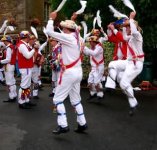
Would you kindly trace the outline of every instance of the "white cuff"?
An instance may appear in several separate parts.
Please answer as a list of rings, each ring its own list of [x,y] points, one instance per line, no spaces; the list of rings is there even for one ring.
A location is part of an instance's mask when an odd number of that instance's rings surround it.
[[[117,34],[118,30],[116,29],[113,30],[113,31],[115,35]]]

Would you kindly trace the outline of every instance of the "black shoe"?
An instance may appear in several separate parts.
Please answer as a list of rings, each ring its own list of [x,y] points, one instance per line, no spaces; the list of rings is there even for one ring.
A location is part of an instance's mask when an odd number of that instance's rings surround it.
[[[33,96],[33,99],[39,99],[39,97],[37,96]]]
[[[115,92],[115,89],[109,88],[105,88],[104,92],[110,93],[111,94]]]
[[[89,101],[98,96],[95,94],[94,95],[90,95],[87,99],[87,101]]]
[[[41,83],[41,85],[39,85],[39,89],[43,88],[44,87]]]
[[[134,115],[137,110],[137,106],[133,107],[131,107],[129,111],[129,115],[132,116]]]
[[[32,108],[25,103],[21,104],[19,104],[19,108],[22,109],[30,109]]]
[[[49,97],[54,97],[54,93],[50,93],[52,94],[49,94]]]
[[[36,103],[32,103],[31,101],[28,102],[26,102],[26,105],[30,106],[29,107],[38,105]]]
[[[98,103],[101,103],[103,99],[103,97],[97,96],[97,99],[96,99]]]
[[[57,134],[66,133],[70,131],[69,127],[68,126],[63,128],[64,127],[58,126],[54,131],[53,129],[53,134]]]
[[[82,126],[78,124],[78,126],[74,131],[78,133],[82,133],[86,130],[87,130],[88,127],[87,124],[86,124]]]
[[[5,81],[1,81],[0,79],[0,83],[4,86],[6,85]]]
[[[16,97],[12,99],[8,98],[8,100],[4,100],[3,102],[10,102],[8,103],[16,102]]]

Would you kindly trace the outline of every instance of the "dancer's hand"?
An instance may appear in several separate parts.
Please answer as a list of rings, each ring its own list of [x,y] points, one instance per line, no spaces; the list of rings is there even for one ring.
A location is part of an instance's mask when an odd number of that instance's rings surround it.
[[[57,16],[57,12],[56,11],[52,11],[54,12],[51,12],[49,17],[51,18],[49,19],[55,20]]]
[[[134,11],[130,13],[130,17],[128,18],[133,19],[134,19],[136,15],[136,11],[135,13]]]

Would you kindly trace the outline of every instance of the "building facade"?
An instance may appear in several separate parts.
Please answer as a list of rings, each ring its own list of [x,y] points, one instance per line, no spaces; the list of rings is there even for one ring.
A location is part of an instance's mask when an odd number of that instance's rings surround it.
[[[34,18],[38,18],[41,22],[41,26],[44,26],[47,20],[50,10],[50,2],[49,4],[48,0],[16,0],[12,1],[8,0],[1,0],[0,6],[1,10],[0,15],[0,24],[2,24],[4,20],[8,18],[8,17],[12,17],[16,20],[18,27],[17,26],[17,31],[14,32],[17,32],[23,30],[30,30],[30,21]],[[37,29],[40,30],[40,27]]]
[[[18,33],[19,35],[20,31],[25,30],[31,31],[30,26],[31,28],[31,20],[35,18],[39,19],[40,21],[40,25],[36,28],[37,30],[38,35],[40,43],[41,43],[45,42],[46,38],[42,30],[43,28],[43,26],[45,26],[49,17],[50,9],[50,2],[49,4],[48,0],[11,0],[1,0],[0,5],[0,10],[1,8],[0,15],[0,25],[1,27],[4,21],[5,20],[11,17],[14,18],[17,24],[16,30],[13,32],[9,32],[6,34],[10,35],[16,41],[17,37],[18,39]],[[49,47],[46,47],[45,51],[43,53],[45,56],[46,57],[49,52]],[[43,72],[47,72],[47,63],[42,67],[44,68]],[[0,39],[3,35],[3,32],[0,36]]]

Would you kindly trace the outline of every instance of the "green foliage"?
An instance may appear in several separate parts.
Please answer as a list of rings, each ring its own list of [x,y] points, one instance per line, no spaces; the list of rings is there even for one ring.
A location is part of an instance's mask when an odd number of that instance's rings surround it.
[[[106,42],[103,44],[104,50],[105,63],[105,67],[107,67],[109,63],[109,62],[113,60],[113,55],[114,45],[113,44],[109,42]]]
[[[156,0],[131,0],[134,6],[137,13],[137,15],[135,19],[138,20],[139,24],[142,28],[143,29],[144,45],[144,51],[147,52],[152,50],[152,49],[157,47],[157,23],[155,22],[157,17],[156,4]],[[100,1],[92,0],[88,0],[87,3],[87,7],[85,10],[84,14],[78,17],[78,22],[82,21],[80,20],[84,20],[87,22],[89,30],[91,30],[94,16],[95,16],[98,9],[100,10],[100,14],[102,19],[102,24],[105,31],[107,26],[110,22],[117,20],[114,18],[112,14],[109,10],[108,5],[110,5],[111,4],[121,12],[129,16],[129,14],[131,10],[123,4],[122,0],[98,0]],[[66,4],[65,5],[59,14],[60,15],[60,19],[70,18],[73,12],[74,12],[80,8],[80,5],[79,0],[67,0]],[[50,0],[50,1],[52,5],[52,10],[55,10],[62,0],[57,0],[59,1],[54,0]]]
[[[137,20],[143,31],[144,46],[144,50],[146,55],[146,60],[151,60],[152,56],[152,52],[157,49],[157,21],[156,0],[131,0],[134,6],[137,13],[135,20],[136,19]],[[100,10],[100,14],[102,21],[102,25],[104,29],[104,31],[106,30],[109,23],[117,20],[117,18],[114,18],[112,13],[109,10],[108,5],[113,5],[116,9],[125,14],[129,16],[129,15],[132,10],[131,10],[123,4],[122,0],[98,0],[100,1],[92,0],[87,0],[87,7],[85,10],[84,14],[80,15],[77,19],[78,23],[83,20],[85,20],[88,26],[88,32],[89,30],[90,32],[93,27],[93,20],[96,14],[97,10]],[[72,16],[73,12],[77,11],[81,6],[80,5],[79,0],[67,0],[66,4],[65,5],[62,10],[58,13],[59,17],[58,15],[59,20],[69,19]],[[105,54],[106,62],[105,66],[107,66],[108,62],[112,59],[112,50],[110,49],[113,49],[112,44],[108,43],[105,43],[104,46],[106,50],[105,49]],[[89,61],[86,55],[84,58],[83,66],[85,73],[84,73],[86,78],[90,69]],[[55,10],[62,0],[50,0],[50,1],[52,5],[52,10]]]

